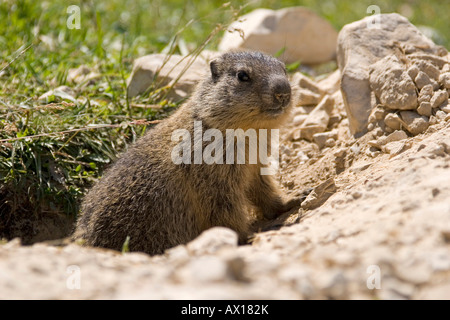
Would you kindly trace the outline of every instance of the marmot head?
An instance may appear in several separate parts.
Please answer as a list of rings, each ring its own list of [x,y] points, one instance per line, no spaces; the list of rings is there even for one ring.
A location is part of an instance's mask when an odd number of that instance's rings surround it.
[[[241,51],[243,52],[228,52],[210,62],[210,76],[198,87],[195,100],[198,104],[193,106],[196,117],[205,122],[208,126],[219,129],[233,129],[240,128],[244,129],[274,128],[287,117],[291,99],[291,88],[287,75],[284,63],[277,59],[259,52]]]

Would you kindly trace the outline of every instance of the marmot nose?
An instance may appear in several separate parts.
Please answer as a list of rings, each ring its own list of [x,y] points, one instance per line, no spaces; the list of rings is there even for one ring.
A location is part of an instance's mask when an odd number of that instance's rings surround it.
[[[275,100],[280,103],[283,107],[287,105],[290,101],[291,95],[291,87],[289,83],[286,79],[277,79],[273,87],[273,92]]]

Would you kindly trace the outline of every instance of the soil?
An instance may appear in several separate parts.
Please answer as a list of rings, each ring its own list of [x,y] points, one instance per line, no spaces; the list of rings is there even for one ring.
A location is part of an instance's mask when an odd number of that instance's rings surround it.
[[[273,221],[263,223],[248,245],[238,246],[234,240],[235,233],[219,228],[213,228],[190,243],[168,250],[164,255],[151,257],[140,253],[121,253],[104,249],[80,247],[76,244],[40,242],[30,246],[24,246],[16,239],[0,246],[0,299],[256,299],[450,299],[450,173],[450,119],[442,119],[429,127],[425,132],[403,140],[398,147],[388,153],[375,149],[367,143],[375,138],[371,132],[357,139],[350,135],[342,101],[337,99],[336,108],[339,118],[327,128],[337,130],[337,139],[328,147],[319,148],[316,143],[292,138],[297,126],[291,123],[282,130],[279,181],[288,194],[299,196],[309,194],[300,209],[283,215]]]

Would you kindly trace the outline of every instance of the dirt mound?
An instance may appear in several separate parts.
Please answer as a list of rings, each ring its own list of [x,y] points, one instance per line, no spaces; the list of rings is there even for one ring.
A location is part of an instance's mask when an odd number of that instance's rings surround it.
[[[130,298],[275,299],[326,298],[449,298],[450,286],[450,203],[450,122],[443,120],[431,125],[425,132],[402,140],[405,146],[394,153],[374,152],[368,143],[373,137],[371,132],[357,140],[348,134],[348,121],[344,118],[327,128],[336,131],[334,143],[320,148],[317,143],[304,140],[292,141],[292,135],[299,127],[293,123],[283,131],[280,180],[290,194],[299,194],[310,187],[314,190],[308,197],[312,205],[281,217],[265,226],[266,231],[256,234],[251,245],[237,246],[235,233],[213,228],[189,244],[169,250],[165,255],[152,257],[136,253],[121,254],[117,252],[93,248],[83,248],[73,244],[63,247],[41,244],[25,247],[13,241],[0,246],[0,298]]]

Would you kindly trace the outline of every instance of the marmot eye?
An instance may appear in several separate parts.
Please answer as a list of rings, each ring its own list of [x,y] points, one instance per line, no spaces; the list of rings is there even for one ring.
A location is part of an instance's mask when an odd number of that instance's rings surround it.
[[[246,82],[250,80],[250,78],[248,74],[247,73],[247,72],[240,70],[242,71],[238,71],[237,76],[240,81],[242,81]]]

